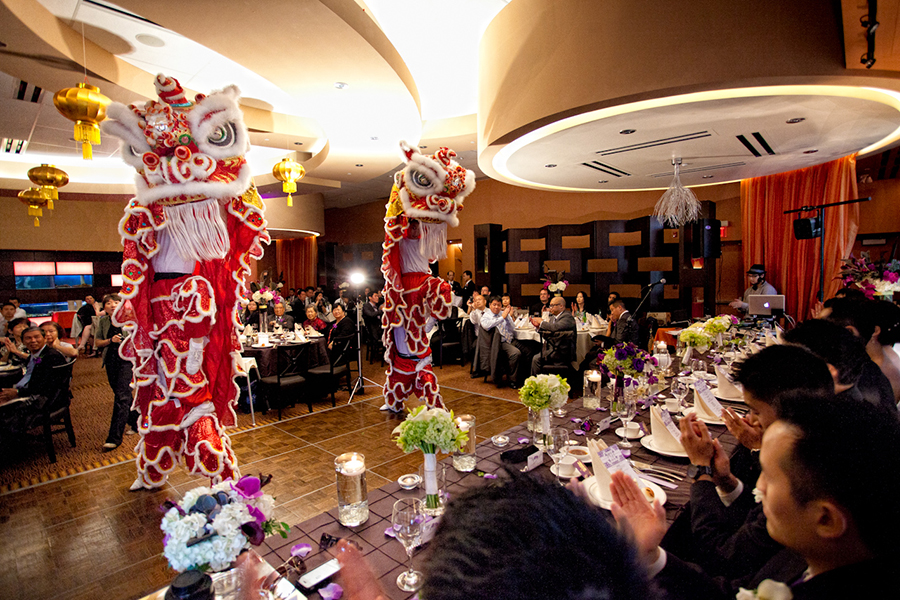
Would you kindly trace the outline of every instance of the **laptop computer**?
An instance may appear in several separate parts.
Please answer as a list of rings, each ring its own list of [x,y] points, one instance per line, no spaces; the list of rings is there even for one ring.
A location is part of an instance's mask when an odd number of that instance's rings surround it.
[[[779,316],[784,314],[785,299],[785,295],[751,295],[748,300],[749,307],[748,314],[758,316],[772,316],[774,314]]]

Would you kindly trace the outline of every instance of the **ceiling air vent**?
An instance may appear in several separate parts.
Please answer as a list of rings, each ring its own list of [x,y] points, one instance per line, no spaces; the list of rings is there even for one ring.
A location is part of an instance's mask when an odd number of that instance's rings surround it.
[[[770,155],[775,155],[776,153],[764,137],[759,132],[755,132],[751,135],[761,147],[763,151]],[[756,147],[745,135],[739,135],[735,137],[756,157],[761,157],[762,153]]]
[[[585,166],[618,178],[625,176],[626,177],[631,176],[631,174],[606,164],[598,161],[592,161],[590,162],[580,163]]]
[[[27,147],[27,141],[10,138],[3,138],[0,142],[0,147],[3,153],[12,154],[20,154],[24,153]]]
[[[15,91],[15,100],[26,101],[34,103],[38,103],[40,100],[42,88],[30,84],[24,81],[20,81]]]
[[[652,147],[682,142],[697,139],[708,137],[712,135],[707,131],[700,131],[687,134],[653,140],[631,145],[623,146],[597,151],[596,154],[604,156],[646,149]]]

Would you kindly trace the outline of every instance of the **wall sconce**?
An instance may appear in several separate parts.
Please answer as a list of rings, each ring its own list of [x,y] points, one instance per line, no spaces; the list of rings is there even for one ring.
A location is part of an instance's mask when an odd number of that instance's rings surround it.
[[[696,270],[703,269],[704,267],[704,258],[700,257],[701,258],[692,258],[691,260],[692,268]]]

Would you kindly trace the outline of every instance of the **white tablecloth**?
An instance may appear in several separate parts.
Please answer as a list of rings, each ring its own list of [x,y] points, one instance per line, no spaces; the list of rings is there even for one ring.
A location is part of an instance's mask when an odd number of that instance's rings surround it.
[[[586,330],[577,332],[576,341],[576,362],[580,364],[593,344],[590,332]],[[529,328],[515,328],[515,338],[519,340],[541,342],[540,335],[534,327]]]

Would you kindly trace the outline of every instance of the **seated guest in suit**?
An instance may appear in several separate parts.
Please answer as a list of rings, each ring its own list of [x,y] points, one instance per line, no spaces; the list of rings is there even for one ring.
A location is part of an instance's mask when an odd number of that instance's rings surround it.
[[[376,318],[380,321],[383,315],[383,311],[380,306],[381,293],[377,289],[369,293],[367,297],[367,301],[363,306],[363,317]]]
[[[332,310],[335,321],[330,326],[328,330],[328,335],[327,346],[331,354],[333,360],[337,358],[337,353],[340,349],[341,342],[356,335],[356,326],[346,315],[341,304],[335,304]]]
[[[521,384],[519,370],[521,351],[514,344],[514,323],[510,315],[511,308],[502,309],[502,299],[496,295],[490,299],[489,310],[484,311],[480,319],[480,327],[487,332],[496,327],[502,339],[501,348],[505,354],[508,362],[510,387],[517,389]]]
[[[475,326],[476,335],[479,328],[481,318],[486,308],[486,298],[476,292],[472,295],[472,299],[468,306],[469,321]]]
[[[873,506],[872,498],[900,498],[900,420],[894,412],[854,400],[834,398],[826,402],[800,402],[783,405],[780,417],[765,430],[760,453],[761,474],[757,483],[769,536],[794,554],[771,562],[739,584],[753,590],[766,578],[789,585],[793,600],[844,598],[880,598],[896,586],[896,547],[900,534],[900,502],[885,501]],[[618,521],[630,524],[640,554],[668,599],[699,598],[714,600],[735,597],[737,583],[714,577],[658,548],[665,529],[665,511],[657,504],[652,507],[637,485],[621,472],[613,473],[613,513]]]
[[[245,326],[248,324],[257,328],[259,327],[260,312],[259,311],[258,304],[254,301],[250,299],[241,316],[241,323]]]
[[[41,324],[40,328],[44,334],[46,345],[56,350],[62,354],[68,359],[76,358],[78,355],[78,350],[71,344],[59,340],[62,333],[62,329],[60,325],[53,321],[48,321]]]
[[[0,443],[4,442],[7,435],[22,433],[29,430],[39,417],[47,402],[51,401],[64,384],[68,374],[65,357],[57,351],[47,345],[42,330],[36,327],[28,327],[23,333],[22,338],[30,354],[24,376],[13,387],[0,390]]]
[[[638,345],[639,339],[639,330],[637,321],[633,319],[631,313],[625,308],[625,304],[623,300],[619,299],[610,304],[610,324],[607,336],[615,339],[616,343],[630,343]]]
[[[531,371],[532,375],[538,375],[546,364],[564,364],[569,365],[575,358],[575,346],[576,324],[574,318],[570,312],[566,310],[566,303],[564,297],[556,296],[549,303],[549,314],[546,318],[532,317],[532,323],[537,329],[545,334],[541,353],[533,357]],[[563,344],[556,343],[552,340],[553,334],[564,331],[571,331],[572,333],[569,343]]]
[[[327,323],[318,317],[318,314],[315,306],[310,305],[306,307],[306,319],[303,323],[303,327],[307,334],[313,331],[324,335],[324,333],[328,327]]]
[[[299,321],[305,313],[305,309],[307,305],[306,298],[306,292],[304,289],[300,289],[293,299],[288,301],[291,307],[291,311],[295,321]]]
[[[879,405],[889,409],[896,407],[890,383],[878,367],[867,355],[863,341],[846,328],[832,322],[820,319],[811,319],[784,333],[783,337],[786,342],[804,346],[828,363],[835,381],[835,392],[840,396],[845,396]]]
[[[295,322],[293,317],[285,314],[285,307],[283,303],[279,302],[274,305],[274,314],[268,317],[269,327],[274,327],[276,324],[281,326],[284,330],[293,331]]]
[[[764,432],[779,416],[784,406],[812,398],[821,402],[828,402],[833,396],[833,381],[825,363],[803,347],[790,345],[768,346],[737,365],[736,380],[743,385],[744,401],[750,409],[749,416],[741,418],[729,408],[723,416],[730,431],[741,443],[729,459],[718,440],[712,440],[707,428],[692,415],[681,420],[682,443],[692,465],[691,501],[666,534],[661,546],[682,558],[697,562],[710,574],[736,579],[745,574],[757,571],[783,548],[765,532],[765,518],[751,491],[760,473],[758,454]]]
[[[8,325],[8,336],[3,339],[3,362],[7,362],[10,364],[23,366],[30,359],[30,354],[25,344],[22,336],[25,330],[32,326],[31,322],[25,318],[14,318]]]
[[[550,293],[545,287],[539,293],[539,302],[532,305],[529,310],[529,315],[532,317],[542,317],[543,313],[549,311]]]

